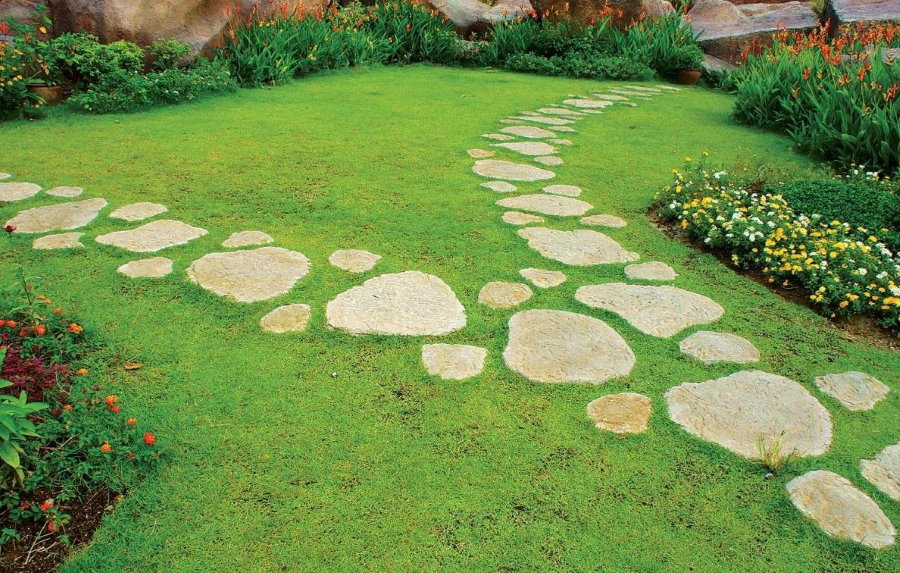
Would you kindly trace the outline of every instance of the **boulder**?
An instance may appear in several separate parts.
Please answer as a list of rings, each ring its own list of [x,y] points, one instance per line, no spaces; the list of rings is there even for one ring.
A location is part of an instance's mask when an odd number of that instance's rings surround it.
[[[638,19],[642,14],[646,17],[655,18],[674,11],[672,4],[665,0],[533,0],[534,9],[545,18],[556,20],[572,19],[584,23],[589,23],[597,19],[599,14],[608,12],[613,22],[623,26]]]
[[[900,3],[896,0],[826,0],[823,15],[831,24],[832,33],[836,32],[839,26],[851,24],[881,24],[889,22],[900,23]]]
[[[43,4],[42,0],[0,0],[0,21],[10,17],[22,21],[31,21],[31,17],[38,5]]]
[[[473,35],[484,36],[495,24],[534,16],[535,12],[529,0],[499,0],[492,6],[478,0],[428,0],[429,4],[451,21],[462,36],[469,37]]]

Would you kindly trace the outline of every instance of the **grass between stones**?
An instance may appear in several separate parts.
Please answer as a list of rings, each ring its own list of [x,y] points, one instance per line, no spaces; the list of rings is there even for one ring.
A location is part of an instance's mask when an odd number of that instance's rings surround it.
[[[0,246],[1,276],[10,277],[18,257],[40,281],[42,292],[75,312],[116,350],[110,361],[140,360],[146,367],[121,378],[117,394],[146,411],[145,418],[168,442],[175,457],[158,478],[133,491],[106,520],[91,546],[70,560],[63,571],[404,570],[496,570],[737,571],[898,570],[900,548],[875,551],[829,538],[791,505],[784,486],[792,478],[817,468],[838,472],[872,497],[898,526],[900,507],[862,478],[858,463],[897,441],[900,355],[843,340],[839,332],[809,310],[790,304],[706,255],[664,237],[643,216],[650,201],[685,156],[711,152],[710,161],[728,165],[761,163],[796,174],[812,171],[815,164],[791,153],[789,140],[732,124],[730,97],[693,88],[614,108],[578,123],[553,183],[578,185],[595,211],[625,217],[628,227],[602,230],[646,261],[665,261],[679,274],[676,286],[711,297],[727,311],[722,319],[666,340],[644,335],[613,314],[587,308],[573,298],[578,286],[624,280],[623,264],[571,268],[543,258],[500,219],[499,194],[481,187],[465,150],[489,145],[479,134],[500,131],[502,118],[598,88],[594,82],[418,66],[320,75],[280,89],[260,90],[129,116],[75,117],[59,112],[43,123],[0,126],[5,148],[0,169],[48,188],[73,184],[111,204],[84,232],[85,249],[52,253]],[[673,385],[719,378],[741,369],[740,365],[704,365],[679,353],[678,340],[699,329],[732,332],[753,342],[763,354],[758,368],[797,380],[826,406],[836,426],[833,446],[823,457],[796,460],[771,480],[759,465],[690,436],[667,417],[663,393]],[[501,363],[511,311],[477,304],[478,291],[489,281],[519,281],[524,268],[562,270],[569,279],[559,287],[537,290],[519,309],[565,309],[603,319],[629,342],[638,360],[631,376],[598,386],[530,383]],[[445,337],[351,337],[324,326],[325,303],[371,276],[408,269],[434,274],[453,287],[469,314],[466,329]],[[300,251],[312,260],[312,270],[290,293],[264,303],[238,304],[218,297],[187,281],[186,267],[238,230],[266,231],[279,247]],[[140,200],[167,205],[167,217],[209,230],[209,235],[159,254],[174,259],[175,272],[161,279],[133,280],[116,273],[116,267],[142,256],[93,242],[94,236],[137,226],[105,217],[107,211]],[[589,401],[620,391],[650,396],[653,412],[646,434],[622,437],[599,431],[584,412]],[[852,413],[814,387],[815,375],[863,369],[893,388],[873,411]],[[473,344],[490,350],[482,375],[466,382],[429,378],[419,359],[423,343]],[[260,331],[258,320],[279,305],[309,303],[313,314],[306,332],[278,335]],[[350,274],[327,264],[331,252],[361,248],[383,257],[368,274]],[[4,221],[21,209],[60,201],[43,195],[0,208]],[[546,217],[554,229],[580,229],[578,221]],[[517,184],[521,193],[538,192],[544,182]],[[496,159],[523,161],[517,154],[500,150]]]

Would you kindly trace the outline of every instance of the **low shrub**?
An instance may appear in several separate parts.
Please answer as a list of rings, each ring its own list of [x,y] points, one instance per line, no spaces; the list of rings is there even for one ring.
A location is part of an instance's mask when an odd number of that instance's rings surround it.
[[[172,68],[178,67],[191,53],[191,49],[189,45],[173,39],[160,39],[152,43],[147,52],[151,59],[153,69],[157,71],[163,71]]]
[[[699,69],[704,57],[696,36],[688,20],[679,12],[675,12],[651,19],[642,18],[622,31],[616,30],[610,38],[616,55],[642,63],[655,70],[661,75],[668,76],[682,69]]]

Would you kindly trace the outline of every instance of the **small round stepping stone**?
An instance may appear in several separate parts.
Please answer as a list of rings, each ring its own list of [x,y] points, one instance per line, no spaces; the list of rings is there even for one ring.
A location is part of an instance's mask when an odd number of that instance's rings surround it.
[[[432,336],[448,334],[464,327],[466,323],[465,310],[450,287],[437,277],[417,271],[408,271],[377,276],[340,294],[326,305],[327,322],[330,327],[356,334],[375,334],[421,336]]]
[[[601,114],[604,112],[600,109],[581,109],[582,113],[589,114]]]
[[[577,99],[567,99],[563,102],[564,104],[579,108],[603,108],[611,105],[609,102],[592,99]]]
[[[509,125],[522,125],[525,123],[519,119],[507,118],[503,119],[499,122],[501,123]]]
[[[646,431],[652,411],[652,404],[649,398],[641,394],[628,392],[603,396],[587,404],[587,415],[595,424],[597,428],[611,431],[617,434],[637,434]]]
[[[638,254],[627,251],[618,243],[602,233],[588,230],[562,231],[541,227],[530,227],[518,231],[519,236],[527,240],[529,247],[536,250],[545,257],[573,266],[590,266],[602,264],[629,262],[639,259]]]
[[[486,349],[474,346],[466,345],[440,344],[423,345],[421,359],[429,375],[440,377],[445,380],[462,380],[474,377],[481,373],[488,353]]]
[[[32,183],[22,182],[12,182],[8,183],[0,183],[0,202],[12,202],[27,199],[37,194],[41,190],[40,186]]]
[[[510,135],[494,133],[489,133],[487,134],[483,134],[482,137],[493,140],[500,141],[509,141],[514,139],[514,137]]]
[[[698,331],[681,341],[679,345],[681,352],[708,364],[713,364],[721,362],[742,363],[758,362],[760,358],[760,353],[752,343],[746,339],[733,334],[708,331]]]
[[[109,214],[110,218],[118,219],[131,222],[144,220],[166,212],[168,211],[167,207],[161,204],[146,202],[139,202],[120,207]]]
[[[679,275],[669,265],[656,261],[630,265],[626,266],[625,271],[626,277],[633,279],[663,281],[674,280]]]
[[[79,187],[65,186],[59,186],[51,189],[45,192],[48,195],[63,198],[74,198],[80,196],[83,192],[83,188]]]
[[[546,220],[540,216],[514,211],[510,211],[503,214],[502,219],[506,223],[519,226],[535,223],[542,223]]]
[[[608,101],[613,102],[617,102],[628,101],[628,98],[620,95],[598,93],[596,92],[592,94],[593,98],[600,100]]]
[[[115,246],[133,252],[155,252],[171,247],[185,244],[207,234],[207,230],[191,226],[180,221],[163,219],[151,222],[131,230],[114,232],[99,236],[95,239],[97,243]]]
[[[32,242],[32,247],[37,250],[49,250],[79,248],[84,248],[84,246],[79,240],[83,233],[77,232],[71,232],[44,236],[36,239]]]
[[[466,151],[468,155],[473,158],[486,158],[493,157],[496,153],[493,151],[481,149],[470,149]]]
[[[599,214],[583,217],[580,221],[581,223],[588,226],[600,226],[612,228],[621,228],[626,226],[627,222],[623,219],[616,216],[605,214]]]
[[[655,84],[654,87],[655,87],[666,90],[673,91],[681,91],[681,88],[679,88],[674,86],[662,84]]]
[[[342,270],[354,273],[361,273],[366,272],[372,269],[382,257],[376,254],[363,250],[349,249],[335,251],[329,258],[330,264]]]
[[[760,371],[742,371],[726,377],[700,383],[685,383],[670,389],[665,395],[671,419],[692,435],[717,444],[748,459],[760,459],[759,441],[763,440],[767,447],[781,439],[781,453],[802,456],[817,456],[827,451],[832,441],[832,422],[827,410],[799,383],[784,377]]]
[[[551,179],[556,176],[554,172],[529,165],[497,160],[477,160],[473,168],[473,172],[484,177],[514,181],[537,181]]]
[[[135,260],[118,267],[117,272],[122,274],[131,278],[160,278],[166,276],[172,272],[173,268],[173,261],[165,257],[155,257],[145,259]]]
[[[303,304],[291,304],[278,307],[265,315],[260,321],[260,326],[262,330],[273,333],[300,332],[307,328],[311,315],[311,309],[309,305]]]
[[[487,188],[496,192],[503,193],[515,192],[517,189],[517,187],[505,181],[490,181],[481,184],[481,186]]]
[[[530,194],[501,199],[495,204],[504,207],[534,212],[546,215],[561,216],[578,216],[592,209],[593,205],[577,199],[545,194]]]
[[[557,136],[554,132],[534,126],[529,126],[522,125],[518,126],[512,126],[501,129],[502,133],[530,139],[539,139],[554,138]]]
[[[536,141],[528,141],[526,142],[516,142],[493,144],[494,147],[498,147],[510,150],[528,156],[539,156],[552,154],[558,152],[557,148],[544,142]]]
[[[5,224],[17,227],[15,233],[42,233],[57,230],[68,230],[80,228],[88,224],[97,217],[101,209],[107,206],[107,202],[103,199],[96,198],[75,202],[70,202],[54,205],[23,210]]]
[[[529,299],[534,294],[527,285],[520,283],[501,282],[497,281],[486,284],[479,293],[478,298],[479,303],[495,309],[502,308],[512,308],[518,306]]]
[[[602,321],[581,314],[554,310],[529,310],[517,313],[509,320],[509,341],[503,354],[505,362],[510,369],[533,381],[550,383],[577,382],[599,384],[613,378],[628,376],[635,363],[635,357],[630,347],[615,331]]]
[[[573,128],[574,127],[569,126],[559,126],[553,129],[560,132],[573,133],[577,131]]]
[[[525,117],[514,117],[509,119],[520,121],[529,121],[546,125],[550,125],[555,127],[560,126],[565,126],[574,123],[573,120],[554,117],[523,116]]]
[[[829,536],[852,541],[877,549],[895,544],[896,529],[881,509],[874,501],[845,478],[830,471],[816,470],[807,473],[788,482],[786,488],[791,500],[797,509],[812,520]]]
[[[832,374],[815,378],[815,384],[823,392],[838,400],[848,409],[852,411],[861,411],[873,409],[877,403],[886,397],[889,392],[889,388],[881,382],[870,375],[860,372],[851,371],[839,374]]]
[[[873,460],[862,460],[860,464],[862,475],[880,490],[896,501],[900,501],[900,441],[899,443],[884,448]]]
[[[557,145],[572,146],[573,144],[572,140],[566,139],[555,138],[553,139],[548,140],[549,142]]]
[[[567,280],[565,274],[559,271],[555,271],[540,269],[528,268],[520,271],[520,275],[527,280],[528,280],[537,287],[542,288],[549,288],[561,285]]]
[[[274,239],[264,232],[251,230],[249,231],[243,231],[232,233],[221,245],[226,248],[236,248],[248,246],[254,246],[274,243]]]
[[[308,274],[310,267],[309,259],[303,254],[278,247],[262,247],[257,249],[233,251],[222,253],[210,253],[193,262],[187,270],[187,274],[192,282],[213,293],[240,302],[252,302],[270,299],[286,293],[292,289],[296,282]]]
[[[582,188],[572,185],[551,185],[541,189],[545,192],[555,195],[570,197],[576,197],[580,196],[582,192]]]
[[[8,173],[6,173],[0,172],[0,180],[4,180],[12,177],[12,175]]]
[[[538,157],[534,157],[534,161],[541,164],[549,166],[556,166],[561,165],[564,163],[563,159],[557,156],[542,156]]]
[[[548,108],[540,108],[538,112],[548,115],[557,115],[569,117],[582,117],[584,113],[566,108],[552,107]]]

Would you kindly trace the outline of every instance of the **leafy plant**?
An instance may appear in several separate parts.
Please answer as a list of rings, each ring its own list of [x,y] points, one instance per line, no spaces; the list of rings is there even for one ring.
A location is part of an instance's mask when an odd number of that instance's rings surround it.
[[[4,487],[12,487],[15,481],[20,484],[24,482],[25,476],[22,464],[22,457],[25,453],[21,444],[30,437],[40,438],[33,422],[29,420],[29,416],[42,410],[47,409],[48,405],[41,402],[28,402],[28,396],[26,392],[22,392],[16,397],[5,395],[0,395],[0,459],[3,464],[0,468],[0,484]],[[6,380],[0,379],[0,389],[8,388],[14,384]],[[0,350],[0,365],[4,362],[6,350]]]
[[[191,46],[173,39],[159,39],[152,43],[148,50],[148,53],[153,63],[153,69],[157,71],[163,71],[172,68],[178,67],[188,56],[191,52]]]
[[[773,474],[778,474],[792,461],[797,458],[796,450],[786,453],[783,450],[784,439],[786,434],[783,430],[778,436],[772,439],[767,443],[764,435],[758,436],[757,441],[758,456],[762,466]]]

